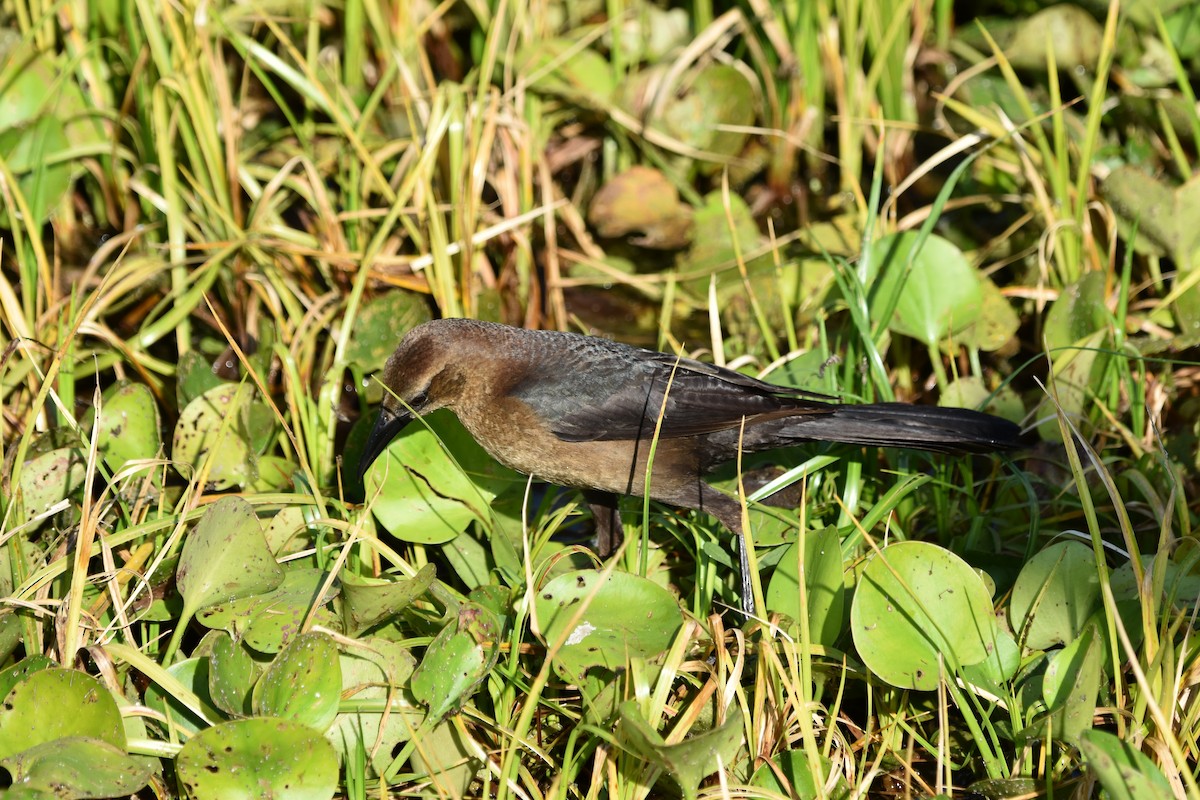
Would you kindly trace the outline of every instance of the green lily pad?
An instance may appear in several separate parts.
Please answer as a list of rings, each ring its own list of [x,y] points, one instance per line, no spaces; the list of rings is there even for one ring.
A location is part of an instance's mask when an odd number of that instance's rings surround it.
[[[605,36],[605,42],[610,48],[613,41],[618,41],[620,49],[628,63],[646,62],[657,63],[688,44],[692,38],[691,22],[688,12],[681,8],[662,9],[652,5],[639,7],[637,14],[624,15],[614,27],[614,32]]]
[[[1018,638],[1029,650],[1043,650],[1077,640],[1090,617],[1100,603],[1099,580],[1091,549],[1082,543],[1068,541],[1050,545],[1027,562],[1014,583],[1009,604],[1009,618],[1013,630],[1018,632]]]
[[[1023,403],[1019,395],[1009,386],[1003,386],[994,392],[989,391],[980,378],[973,376],[967,376],[953,380],[944,388],[939,398],[938,406],[960,408],[976,409],[1019,423],[1025,416]]]
[[[907,541],[891,545],[870,558],[861,576],[851,609],[851,630],[860,658],[882,680],[896,687],[928,691],[936,688],[941,677],[940,662],[944,661],[946,671],[951,674],[965,666],[983,661],[988,656],[988,645],[993,630],[992,607],[987,590],[977,573],[958,556],[929,542]]]
[[[519,49],[514,60],[517,74],[524,80],[529,81],[529,88],[536,93],[563,98],[586,108],[600,110],[607,106],[614,89],[612,68],[599,53],[570,39],[564,38],[538,40]]]
[[[66,738],[34,746],[0,762],[9,773],[12,782],[24,789],[35,789],[46,792],[57,800],[77,800],[121,797],[135,793],[149,782],[154,766],[153,762],[132,757],[121,748],[103,740],[84,738]],[[6,791],[5,798],[12,796]]]
[[[1103,638],[1096,634],[1096,628],[1090,625],[1080,637],[1050,655],[1042,684],[1043,698],[1047,706],[1053,710],[1053,730],[1056,737],[1070,744],[1078,744],[1083,733],[1092,729],[1092,721],[1097,711],[1096,702],[1100,688],[1104,658],[1102,647]]]
[[[1013,306],[990,279],[980,277],[980,286],[982,293],[982,300],[979,318],[962,332],[957,338],[960,343],[984,351],[991,352],[1000,350],[1014,340],[1018,333],[1020,325],[1020,318]]]
[[[307,521],[305,509],[299,506],[287,506],[273,516],[267,526],[265,533],[269,549],[277,558],[299,552],[313,546],[313,537]]]
[[[394,291],[379,294],[362,303],[355,316],[350,338],[345,349],[345,358],[347,362],[355,364],[365,373],[373,372],[381,368],[394,350],[403,333],[432,318],[427,301],[423,296],[408,291]]]
[[[807,754],[801,749],[782,751],[771,758],[771,763],[765,763],[756,769],[751,779],[751,785],[776,793],[783,797],[791,797],[800,800],[817,800],[822,797],[831,800],[849,800],[852,793],[844,776],[839,775],[833,790],[827,793],[823,791],[826,777],[833,769],[832,763],[822,755],[818,757],[819,774],[815,774]]]
[[[64,75],[63,60],[52,52],[37,52],[28,37],[10,29],[0,29],[0,69],[7,73],[0,101],[0,131],[28,127],[40,117],[50,116],[62,121],[66,138],[74,149],[106,141],[104,130],[94,115],[88,115],[89,107],[79,83],[70,75]]]
[[[525,477],[498,464],[471,436],[452,413],[443,410],[426,416],[423,421],[410,424],[372,465],[366,476],[367,495],[375,515],[386,530],[403,541],[427,544],[440,544],[453,539],[475,520],[490,524],[492,500],[509,486],[527,481]]]
[[[57,667],[57,663],[42,654],[36,654],[25,658],[16,664],[0,672],[0,698],[6,696],[12,688],[36,672]]]
[[[736,156],[744,146],[749,134],[732,128],[745,128],[754,124],[759,103],[749,79],[738,68],[728,64],[710,63],[688,77],[682,95],[677,95],[661,106],[661,126],[666,132],[695,149],[726,158]],[[714,172],[721,168],[721,163],[709,163],[705,171]]]
[[[556,672],[567,681],[578,682],[589,668],[600,666],[614,672],[624,669],[632,658],[650,659],[660,655],[668,648],[682,625],[682,617],[678,603],[668,591],[649,580],[623,572],[614,572],[603,581],[599,571],[586,570],[563,574],[538,591],[535,603],[543,640],[551,648],[559,646],[559,650],[550,652]],[[586,599],[588,607],[580,613]]]
[[[193,735],[204,729],[208,723],[177,696],[158,684],[152,684],[145,692],[145,704],[165,718],[164,726],[176,736],[181,732]],[[201,712],[210,720],[220,717],[208,693],[210,659],[203,657],[193,657],[176,662],[167,668],[167,673],[199,700]]]
[[[257,715],[278,717],[303,723],[320,732],[329,728],[337,714],[342,683],[337,647],[327,634],[316,632],[306,632],[292,639],[279,653],[254,688],[253,705]]]
[[[161,455],[162,440],[160,412],[152,394],[146,385],[122,381],[104,392],[99,419],[94,408],[89,408],[82,421],[83,425],[91,429],[97,445],[111,471],[116,474],[130,461],[152,459]],[[156,472],[161,476],[161,469]]]
[[[1171,784],[1156,764],[1131,743],[1105,731],[1094,729],[1083,733],[1079,742],[1079,747],[1088,768],[1094,773],[1107,796],[1113,800],[1142,800],[1146,798],[1163,798],[1175,796]]]
[[[1081,421],[1086,421],[1095,407],[1095,394],[1094,381],[1103,374],[1108,362],[1107,348],[1110,340],[1107,330],[1101,330],[1067,348],[1061,350],[1053,356],[1051,386],[1064,413],[1078,426]],[[1037,426],[1038,435],[1045,441],[1062,441],[1062,435],[1057,415],[1057,407],[1051,396],[1044,396],[1033,417],[1042,421]]]
[[[1139,251],[1172,258],[1182,265],[1189,265],[1200,246],[1200,227],[1193,222],[1200,217],[1200,178],[1195,178],[1178,186],[1172,186],[1133,166],[1120,166],[1110,172],[1102,186],[1103,193],[1116,214],[1126,237]],[[1132,236],[1136,226],[1136,237]]]
[[[0,156],[18,180],[18,186],[29,208],[31,216],[39,223],[47,220],[51,211],[63,198],[70,186],[72,165],[62,154],[69,146],[63,124],[55,115],[43,115],[29,125],[0,132]],[[10,218],[9,227],[15,222]]]
[[[984,295],[979,277],[959,248],[942,237],[930,234],[917,253],[911,252],[920,237],[915,231],[883,236],[871,246],[871,265],[882,271],[871,291],[871,311],[878,318],[895,301],[893,314],[888,323],[889,329],[933,346],[950,334],[959,332],[977,323],[981,317]]]
[[[807,596],[808,631],[812,642],[831,648],[845,629],[845,588],[840,540],[834,527],[806,534],[804,545],[804,585]],[[798,621],[802,613],[800,590],[800,541],[787,546],[772,576],[766,598],[767,609],[785,614]]]
[[[692,239],[693,215],[691,207],[681,201],[677,188],[659,170],[643,166],[635,166],[614,176],[597,191],[588,210],[588,222],[602,238],[614,238],[632,236],[631,243],[644,247],[658,249],[678,249],[687,245]]]
[[[223,723],[207,729],[188,740],[175,759],[175,767],[181,784],[189,797],[195,800],[227,800],[231,798],[285,797],[291,800],[328,800],[334,796],[338,780],[338,764],[336,755],[330,743],[309,727],[289,720],[258,718]]]
[[[476,777],[482,765],[477,756],[478,745],[466,739],[452,720],[445,720],[422,735],[421,746],[414,748],[410,762],[410,769],[420,783],[428,780],[433,797],[466,797],[472,782]]]
[[[5,698],[0,716],[0,762],[33,747],[63,739],[90,739],[105,742],[123,751],[126,743],[120,713],[115,700],[104,685],[85,673],[66,669],[45,669],[33,673],[15,685]]]
[[[71,447],[55,449],[27,461],[23,466],[18,484],[18,491],[23,500],[24,522],[31,520],[47,511],[62,500],[75,497],[82,489],[86,473],[86,469],[80,449]]]
[[[1043,70],[1047,68],[1047,46],[1053,49],[1056,69],[1064,71],[1080,68],[1094,71],[1103,48],[1104,29],[1092,14],[1076,5],[1061,3],[1041,10],[1018,22],[1009,41],[1002,43],[1002,49],[1013,66],[1019,69]]]
[[[182,410],[174,431],[172,453],[175,461],[198,470],[209,461],[208,487],[213,490],[222,490],[241,485],[250,480],[253,471],[251,463],[252,444],[245,418],[255,393],[249,385],[229,383],[216,386],[191,402]]]
[[[265,669],[243,646],[224,631],[214,631],[205,638],[212,637],[209,656],[208,685],[209,694],[214,704],[223,711],[234,716],[248,716],[252,713],[251,698],[253,688]]]
[[[983,661],[963,667],[963,674],[969,682],[986,687],[995,694],[1002,692],[1004,684],[1015,676],[1021,665],[1021,651],[1012,635],[1000,625],[996,624],[987,643],[988,656]]]
[[[368,764],[375,774],[382,774],[392,761],[395,747],[410,738],[426,716],[424,710],[417,705],[407,689],[409,680],[417,664],[408,648],[402,644],[378,638],[367,638],[359,641],[359,646],[339,652],[343,707],[358,702],[399,702],[400,708],[393,705],[387,710],[353,710],[340,712],[326,735],[337,749],[343,762],[361,745],[368,757]]]
[[[1107,330],[1113,320],[1106,304],[1106,274],[1099,271],[1085,273],[1075,284],[1064,288],[1057,300],[1052,304],[1047,314],[1042,336],[1052,356],[1057,356],[1060,348],[1068,347],[1100,331]]]
[[[196,350],[190,350],[180,357],[176,375],[176,393],[178,407],[182,409],[207,392],[226,383],[214,372],[211,362]]]
[[[732,196],[727,199],[719,192],[710,192],[704,199],[704,204],[696,209],[696,234],[686,260],[689,270],[712,270],[723,265],[737,267],[737,252],[748,253],[762,241],[762,234],[758,232],[758,224],[742,197]],[[683,282],[694,295],[707,298],[709,278],[706,276]],[[745,291],[739,281],[718,283],[718,296]],[[745,266],[751,270],[761,263],[770,263],[769,254]]]
[[[260,595],[279,586],[283,579],[283,573],[268,549],[260,525],[252,507],[246,501],[236,497],[224,497],[211,506],[185,540],[177,571],[177,584],[185,603],[184,617],[190,620],[199,609],[250,595]]]

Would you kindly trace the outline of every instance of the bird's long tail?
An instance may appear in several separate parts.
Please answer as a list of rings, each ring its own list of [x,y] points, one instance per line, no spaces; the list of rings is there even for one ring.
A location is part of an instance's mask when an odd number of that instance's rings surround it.
[[[902,447],[949,453],[991,453],[1023,447],[1021,428],[1010,421],[991,415],[965,409],[892,403],[861,405],[837,405],[817,413],[810,413],[758,423],[745,429],[742,448],[749,452],[813,441],[826,441],[881,447]],[[723,432],[711,442],[718,447],[731,447],[736,453],[735,431]]]
[[[1020,427],[1006,419],[966,409],[893,403],[839,406],[832,414],[792,419],[796,434],[806,439],[876,446],[904,447],[941,452],[986,453],[1014,449],[1022,446]]]

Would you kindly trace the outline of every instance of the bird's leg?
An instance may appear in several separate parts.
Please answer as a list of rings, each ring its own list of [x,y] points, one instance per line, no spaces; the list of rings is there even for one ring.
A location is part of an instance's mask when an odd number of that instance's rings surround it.
[[[726,526],[736,537],[738,547],[741,601],[742,610],[748,619],[753,617],[756,611],[748,549],[750,544],[742,523],[740,505],[730,498],[726,498],[733,509],[722,503],[720,508],[709,507],[705,509]]]
[[[618,497],[612,493],[593,489],[583,491],[584,498],[594,518],[597,553],[602,559],[607,559],[624,542],[623,527],[618,506]]]
[[[713,488],[707,484],[699,482],[697,487],[699,492],[699,502],[679,495],[672,498],[672,502],[709,513],[725,526],[736,537],[738,549],[741,601],[741,609],[748,618],[753,617],[756,611],[749,555],[750,541],[742,523],[742,506],[737,500]]]

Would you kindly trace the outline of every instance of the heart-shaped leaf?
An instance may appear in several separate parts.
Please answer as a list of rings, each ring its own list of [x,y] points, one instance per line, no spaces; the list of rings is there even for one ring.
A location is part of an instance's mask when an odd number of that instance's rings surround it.
[[[238,598],[267,592],[279,586],[283,579],[283,573],[269,550],[259,522],[251,505],[239,497],[224,497],[211,506],[185,540],[177,570],[177,584],[185,603],[184,617],[189,620],[199,609]]]

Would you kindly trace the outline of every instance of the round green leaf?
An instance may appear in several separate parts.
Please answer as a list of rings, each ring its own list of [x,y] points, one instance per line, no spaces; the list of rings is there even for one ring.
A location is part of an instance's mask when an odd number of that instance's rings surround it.
[[[981,276],[982,303],[980,315],[974,324],[963,330],[961,336],[957,337],[961,343],[984,351],[997,351],[1007,344],[1017,335],[1020,325],[1020,318],[1010,302],[990,279]]]
[[[69,145],[62,123],[57,116],[45,114],[27,126],[0,132],[0,156],[18,179],[18,186],[28,205],[31,214],[38,224],[45,221],[54,207],[60,202],[70,186],[71,176],[71,162],[61,157]]]
[[[964,673],[968,681],[993,689],[995,694],[1003,684],[1015,676],[1020,666],[1020,650],[1013,636],[996,623],[988,644],[988,655],[983,661],[964,667]]]
[[[214,371],[213,366],[201,353],[195,350],[190,350],[181,356],[177,367],[176,384],[176,395],[178,407],[184,408],[210,390],[225,384]]]
[[[845,629],[845,593],[840,540],[834,527],[805,535],[804,560],[804,585],[807,596],[807,606],[809,633],[813,642],[831,648]],[[785,614],[798,621],[802,614],[799,573],[801,549],[798,541],[787,547],[774,572],[767,593],[766,602],[768,610]]]
[[[564,679],[577,682],[590,667],[601,666],[613,671],[623,670],[631,658],[649,659],[658,656],[668,648],[682,625],[682,615],[677,601],[666,589],[644,578],[621,572],[611,573],[605,581],[597,570],[585,570],[566,574],[556,578],[538,592],[535,603],[544,642],[550,647],[563,644],[553,656],[555,669]],[[588,606],[580,614],[586,600]]]
[[[977,322],[982,312],[983,294],[979,277],[958,247],[937,235],[930,235],[917,253],[911,253],[920,236],[915,231],[883,236],[871,246],[871,264],[882,272],[871,293],[871,309],[874,316],[882,315],[895,299],[894,313],[888,323],[889,329],[932,346],[951,333],[960,331]]]
[[[177,584],[185,603],[185,617],[190,619],[198,609],[241,597],[264,593],[279,586],[284,575],[268,548],[260,525],[251,505],[239,497],[224,497],[211,506],[185,540],[177,570]]]
[[[0,762],[9,771],[14,784],[45,789],[58,798],[84,799],[120,797],[132,794],[146,785],[152,773],[153,762],[132,757],[121,748],[103,740],[83,738],[67,738],[41,744]]]
[[[0,671],[0,698],[6,696],[12,688],[36,672],[57,667],[56,662],[41,654],[37,654],[27,657],[12,666]]]
[[[431,319],[432,315],[425,297],[414,292],[402,291],[393,291],[379,294],[361,304],[354,318],[354,324],[345,351],[346,361],[357,365],[365,373],[374,372],[382,367],[404,333],[422,323]]]
[[[945,407],[976,409],[1017,422],[1023,419],[1025,412],[1020,396],[1009,386],[1002,387],[994,393],[990,392],[976,376],[966,376],[954,380],[944,388],[939,399],[939,405]]]
[[[228,800],[232,798],[253,798],[274,797],[292,800],[329,800],[337,789],[338,763],[332,746],[320,735],[305,725],[287,720],[257,718],[224,723],[207,729],[188,740],[176,758],[175,764],[179,779],[188,797],[194,800]]]
[[[89,408],[83,424],[91,427],[92,433],[97,439],[97,446],[111,470],[116,473],[129,461],[156,458],[162,445],[161,421],[158,407],[149,388],[142,384],[123,382],[107,390],[104,394],[98,420],[95,408]]]
[[[933,690],[940,679],[939,656],[944,659],[946,672],[951,672],[986,659],[994,627],[990,597],[981,579],[969,565],[955,554],[929,543],[912,541],[893,544],[871,558],[861,576],[851,609],[851,628],[856,648],[864,663],[881,679],[900,688]]]
[[[1079,542],[1067,541],[1051,545],[1033,557],[1022,569],[1013,587],[1009,607],[1010,624],[1028,650],[1042,650],[1076,640],[1100,601],[1099,579],[1091,549]]]
[[[732,128],[745,128],[754,124],[759,102],[749,81],[741,71],[732,65],[711,63],[688,77],[686,91],[680,96],[676,96],[662,106],[661,127],[684,143],[699,150],[728,158],[737,155],[742,149],[749,134]],[[711,165],[719,170],[719,162]]]
[[[1111,320],[1106,301],[1106,272],[1093,271],[1084,274],[1077,282],[1064,288],[1047,313],[1042,336],[1053,359],[1058,357],[1060,348],[1068,347],[1100,331],[1107,330]]]
[[[822,791],[827,777],[833,768],[832,762],[822,756],[818,756],[819,773],[815,774],[807,754],[801,749],[782,751],[771,758],[772,764],[763,763],[754,773],[751,779],[751,785],[776,793],[783,797],[791,797],[800,800],[816,800],[823,797],[832,800],[847,800],[852,794],[844,776],[839,776],[832,792],[826,793]]]
[[[680,200],[677,187],[659,171],[645,166],[636,165],[612,177],[596,193],[588,209],[588,222],[601,237],[614,238],[636,234],[632,241],[639,246],[658,249],[676,249],[685,246],[691,241],[693,215],[692,208]]]
[[[308,631],[296,637],[278,654],[254,689],[254,707],[256,714],[294,720],[322,732],[328,728],[337,714],[342,684],[337,647],[327,634]]]
[[[12,688],[5,698],[0,716],[0,760],[42,744],[68,738],[86,738],[106,742],[123,751],[125,747],[125,734],[117,704],[103,684],[85,673],[66,669],[47,669],[35,672]]]
[[[251,459],[252,447],[243,418],[253,398],[253,390],[249,385],[228,383],[213,387],[191,402],[182,410],[174,431],[172,453],[175,461],[200,469],[206,460],[210,462],[207,485],[214,490],[221,490],[244,484],[252,475]]]
[[[1058,738],[1076,746],[1083,733],[1091,729],[1093,719],[1097,712],[1096,701],[1099,693],[1104,661],[1103,638],[1099,636],[1097,626],[1088,626],[1079,638],[1049,655],[1042,685],[1043,699],[1048,707],[1054,710],[1052,728]]]
[[[251,692],[265,668],[243,646],[224,631],[213,631],[209,659],[208,690],[214,705],[229,714],[237,716],[248,716],[251,712]]]
[[[535,92],[564,98],[589,108],[602,108],[607,105],[614,88],[613,72],[604,57],[590,48],[580,47],[578,42],[567,38],[539,40],[518,50],[514,61],[517,73],[529,82],[529,88]]]
[[[1108,797],[1118,800],[1142,800],[1146,798],[1163,798],[1175,796],[1172,786],[1159,767],[1134,744],[1105,731],[1094,729],[1083,733],[1079,743],[1079,747],[1088,768],[1094,773]]]
[[[60,501],[72,497],[82,489],[86,473],[84,462],[78,448],[58,448],[25,462],[21,471],[18,490],[23,499],[24,521],[29,521],[46,511]]]
[[[617,741],[625,749],[638,755],[656,765],[666,774],[671,776],[682,790],[685,798],[695,798],[701,781],[721,768],[734,762],[745,738],[744,727],[740,706],[735,703],[730,706],[728,716],[723,724],[675,743],[667,743],[655,728],[643,716],[636,701],[627,701],[620,706],[620,726],[617,732]]]
[[[1046,441],[1062,441],[1062,436],[1057,413],[1059,405],[1069,418],[1076,421],[1085,420],[1094,409],[1096,392],[1100,387],[1097,379],[1104,374],[1108,361],[1108,355],[1103,351],[1111,347],[1109,332],[1101,330],[1072,346],[1058,351],[1053,360],[1051,386],[1058,400],[1057,406],[1052,396],[1045,395],[1033,417],[1042,420],[1037,429],[1039,436]]]
[[[423,421],[410,424],[372,465],[366,477],[366,492],[374,513],[385,529],[403,541],[439,545],[452,539],[476,519],[488,525],[491,519],[490,502],[513,483],[525,483],[525,477],[498,464],[471,436],[452,413],[445,411],[428,415]]]
[[[205,728],[207,723],[189,708],[182,699],[155,682],[145,691],[145,704],[165,717],[165,727],[193,734]],[[166,672],[188,691],[195,696],[208,719],[216,719],[220,717],[208,695],[210,659],[203,657],[194,657],[173,663]]]

